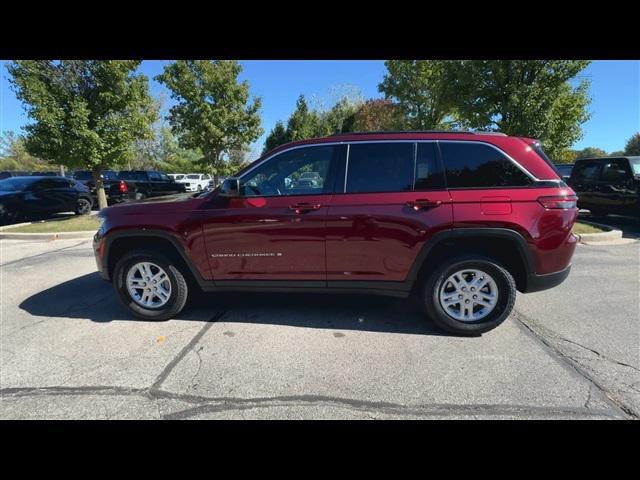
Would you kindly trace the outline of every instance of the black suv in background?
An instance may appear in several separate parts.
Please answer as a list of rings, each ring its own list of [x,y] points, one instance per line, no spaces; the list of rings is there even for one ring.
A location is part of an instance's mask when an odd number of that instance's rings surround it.
[[[640,156],[629,156],[625,157],[617,157],[582,159],[576,162],[568,182],[578,196],[578,207],[590,210],[593,215],[619,214],[640,217]]]

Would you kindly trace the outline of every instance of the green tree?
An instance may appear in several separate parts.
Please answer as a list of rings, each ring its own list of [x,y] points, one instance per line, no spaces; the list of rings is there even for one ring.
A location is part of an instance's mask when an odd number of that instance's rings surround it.
[[[236,61],[180,60],[165,67],[163,73],[155,78],[170,89],[172,98],[178,102],[170,109],[169,122],[182,147],[188,149],[199,149],[203,154],[203,163],[210,168],[216,181],[225,170],[225,154],[234,149],[242,149],[261,135],[259,110],[262,102],[258,97],[249,102],[249,85],[247,81],[238,83],[238,77],[242,69],[241,65]]]
[[[569,82],[591,62],[586,61],[546,60],[503,60],[473,61],[460,61],[456,67],[460,97],[457,107],[457,113],[463,125],[476,129],[497,130],[510,135],[533,137],[542,141],[550,158],[555,159],[582,137],[581,125],[591,117],[586,108],[590,101],[588,94],[588,82],[582,79],[575,88]]]
[[[23,137],[18,135],[11,131],[4,131],[0,137],[0,170],[7,170],[44,171],[42,170],[51,169],[52,165],[41,159],[33,156],[28,152],[25,146]]]
[[[629,139],[625,147],[624,154],[628,156],[640,156],[640,133],[636,133]]]
[[[61,164],[70,168],[87,168],[93,171],[96,184],[100,209],[106,206],[106,199],[100,175],[101,170],[124,164],[131,157],[133,141],[151,136],[150,124],[154,121],[156,112],[148,92],[148,80],[144,75],[134,74],[139,65],[140,61],[128,61],[64,60],[60,61],[30,60],[12,62],[7,66],[17,98],[24,103],[27,114],[34,122],[25,127],[25,146],[30,154],[56,164]]]
[[[574,159],[592,158],[605,157],[609,156],[606,151],[596,147],[587,147],[583,149],[576,152],[576,158]]]
[[[323,130],[320,115],[314,110],[310,109],[304,95],[300,95],[296,103],[296,107],[289,119],[287,125],[287,132],[291,140],[290,141],[304,140],[322,135]]]
[[[458,69],[458,62],[454,61],[432,60],[390,60],[385,62],[387,71],[382,82],[378,87],[380,92],[384,93],[386,99],[394,99],[404,113],[409,128],[421,130],[450,128],[453,121],[449,120],[455,111],[456,96],[459,92],[457,87]]]
[[[612,157],[618,157],[625,156],[625,152],[621,150],[619,151],[615,151],[610,153],[609,156]]]
[[[402,130],[407,128],[405,117],[399,106],[388,99],[370,99],[360,106],[354,115],[353,127],[353,131],[389,131]]]
[[[325,112],[320,113],[320,135],[327,136],[341,133],[345,133],[353,131],[355,119],[355,115],[360,106],[360,102],[355,102],[346,97],[341,97],[332,108]]]
[[[290,142],[291,140],[289,133],[285,127],[282,121],[277,121],[275,126],[270,132],[266,139],[265,144],[263,151],[263,154],[279,146]]]
[[[572,163],[576,160],[578,153],[576,150],[564,149],[559,155],[558,154],[554,160],[557,163]]]

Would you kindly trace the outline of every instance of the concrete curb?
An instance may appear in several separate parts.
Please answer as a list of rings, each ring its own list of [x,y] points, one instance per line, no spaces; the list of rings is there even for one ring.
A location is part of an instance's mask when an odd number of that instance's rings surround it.
[[[591,244],[596,244],[602,242],[613,242],[622,240],[623,232],[611,226],[594,222],[584,220],[580,219],[579,222],[608,230],[604,232],[598,233],[574,234],[580,243]]]
[[[89,239],[94,237],[95,231],[64,232],[52,233],[20,233],[4,232],[0,231],[0,239],[27,240],[44,240],[49,241],[59,239]]]

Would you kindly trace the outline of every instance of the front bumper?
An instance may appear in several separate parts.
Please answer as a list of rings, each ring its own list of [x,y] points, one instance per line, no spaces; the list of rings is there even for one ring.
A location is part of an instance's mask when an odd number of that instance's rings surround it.
[[[550,289],[562,283],[568,276],[571,269],[571,264],[563,270],[547,274],[540,275],[533,273],[528,274],[526,280],[526,285],[522,292],[527,293],[535,292]]]
[[[110,280],[108,270],[105,264],[105,239],[103,235],[102,237],[99,231],[93,236],[93,245],[94,257],[96,262],[96,266],[99,273],[102,278],[106,280]]]

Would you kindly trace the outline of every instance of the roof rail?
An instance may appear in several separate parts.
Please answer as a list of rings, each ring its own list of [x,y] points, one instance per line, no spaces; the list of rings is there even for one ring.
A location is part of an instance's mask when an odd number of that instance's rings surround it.
[[[394,134],[417,133],[431,133],[454,134],[464,134],[485,135],[508,136],[502,132],[490,131],[471,131],[449,130],[399,130],[397,131],[372,131],[352,132],[348,132],[332,134],[331,136],[361,135],[382,134]]]

